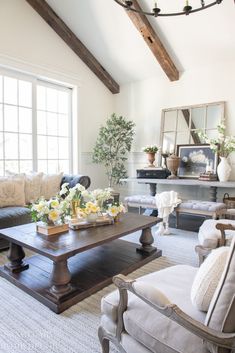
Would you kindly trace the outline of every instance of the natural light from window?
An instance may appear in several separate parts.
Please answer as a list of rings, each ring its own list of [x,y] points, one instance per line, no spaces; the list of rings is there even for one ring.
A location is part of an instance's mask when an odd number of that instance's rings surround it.
[[[42,171],[46,173],[56,173],[62,171],[66,173],[70,172],[72,168],[71,137],[71,89],[63,86],[53,84],[33,78],[22,79],[17,77],[5,75],[0,75],[0,175],[5,175],[7,171],[18,173],[36,171]]]

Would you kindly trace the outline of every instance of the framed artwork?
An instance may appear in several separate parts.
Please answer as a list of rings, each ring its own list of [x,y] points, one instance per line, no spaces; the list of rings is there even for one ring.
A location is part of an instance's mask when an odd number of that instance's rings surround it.
[[[213,152],[208,144],[187,144],[183,145],[177,145],[177,155],[181,158],[180,165],[178,169],[178,177],[185,178],[195,178],[195,179],[199,177],[201,173],[205,173],[206,169],[212,171],[210,172],[216,173],[217,164],[218,160],[217,154]]]

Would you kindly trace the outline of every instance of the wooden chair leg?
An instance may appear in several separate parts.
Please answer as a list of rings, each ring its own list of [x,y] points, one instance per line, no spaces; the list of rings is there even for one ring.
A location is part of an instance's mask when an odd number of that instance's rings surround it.
[[[105,336],[105,335],[104,331],[102,327],[99,327],[98,331],[98,335],[102,350],[102,353],[109,353],[110,351],[110,346],[109,341]]]

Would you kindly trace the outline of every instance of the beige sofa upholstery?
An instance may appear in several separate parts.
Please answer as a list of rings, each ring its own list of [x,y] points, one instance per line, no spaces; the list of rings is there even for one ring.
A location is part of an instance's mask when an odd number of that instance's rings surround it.
[[[233,241],[223,277],[220,282],[207,313],[200,311],[193,306],[190,296],[192,284],[198,269],[190,266],[182,265],[173,266],[142,277],[134,282],[121,275],[115,277],[114,282],[119,289],[103,298],[101,304],[102,315],[99,336],[104,353],[109,353],[109,340],[114,343],[120,352],[135,353],[145,353],[149,352],[160,353],[216,353],[219,345],[224,345],[228,348],[219,348],[218,353],[227,353],[232,352],[231,347],[235,348],[235,314],[234,310],[235,276],[235,257],[234,252],[235,246]],[[225,334],[224,332],[231,333],[231,335]]]

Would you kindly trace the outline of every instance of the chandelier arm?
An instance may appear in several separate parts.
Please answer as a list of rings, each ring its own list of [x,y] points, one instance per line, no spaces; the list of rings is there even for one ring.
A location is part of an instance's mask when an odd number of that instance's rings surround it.
[[[153,12],[149,12],[142,10],[138,10],[123,3],[122,2],[121,0],[114,0],[116,3],[128,10],[138,13],[143,14],[148,16],[162,17],[172,16],[185,15],[186,15],[186,13],[185,11],[176,13],[158,13],[158,15],[156,16],[155,15]],[[211,3],[200,7],[195,9],[190,10],[188,14],[198,12],[205,9],[209,8],[217,4],[219,4],[224,0],[220,0],[218,3],[218,0],[216,0]]]

